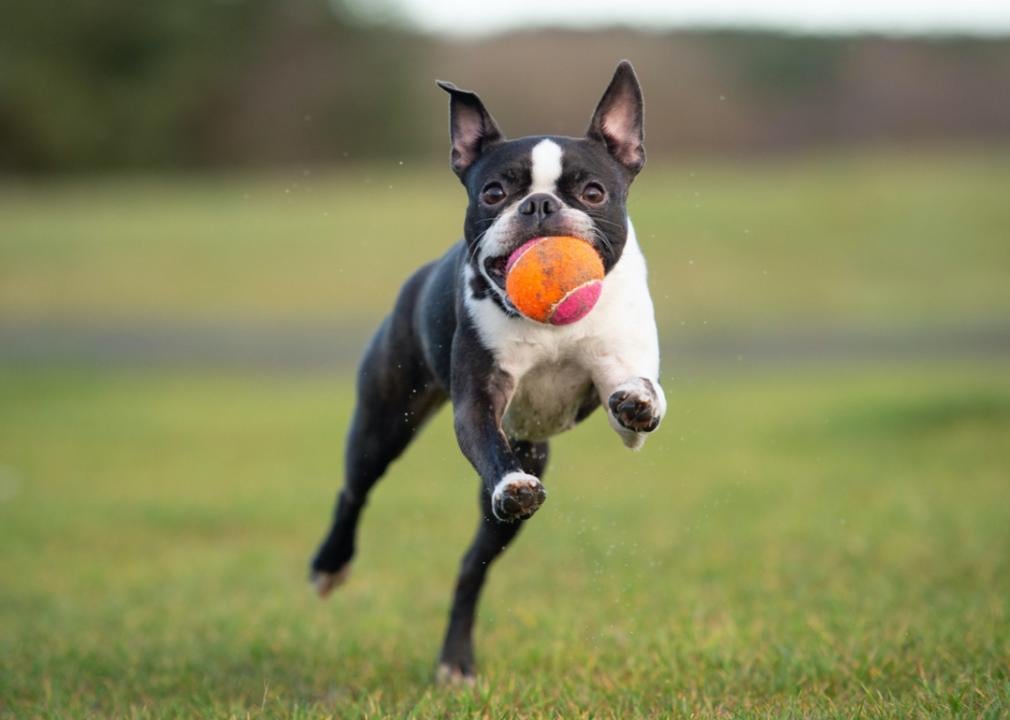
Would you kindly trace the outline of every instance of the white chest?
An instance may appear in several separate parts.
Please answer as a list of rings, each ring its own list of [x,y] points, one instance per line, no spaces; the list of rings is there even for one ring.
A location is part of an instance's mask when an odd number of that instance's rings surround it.
[[[520,440],[541,441],[573,427],[579,412],[592,389],[591,377],[588,371],[575,362],[565,360],[543,363],[532,368],[521,377],[503,418],[503,428],[509,437]]]
[[[645,264],[629,222],[629,234],[622,257],[603,281],[603,289],[597,305],[583,320],[564,326],[543,325],[524,319],[507,316],[489,299],[466,298],[466,305],[482,343],[492,354],[496,364],[517,383],[503,420],[503,428],[510,437],[517,439],[542,440],[572,427],[579,413],[599,387],[603,393],[631,377],[658,378],[658,348],[652,304],[648,293]]]

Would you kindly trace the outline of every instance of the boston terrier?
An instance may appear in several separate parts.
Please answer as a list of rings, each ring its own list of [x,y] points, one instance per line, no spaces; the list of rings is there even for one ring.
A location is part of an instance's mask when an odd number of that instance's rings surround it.
[[[653,306],[647,287],[646,265],[625,207],[630,184],[644,165],[642,91],[630,62],[622,61],[600,100],[584,137],[538,136],[507,140],[477,95],[440,80],[437,84],[450,95],[451,166],[468,193],[463,236],[442,257],[420,268],[404,283],[391,314],[382,323],[366,350],[357,379],[357,403],[347,440],[344,479],[329,531],[311,563],[313,585],[323,598],[347,578],[355,547],[356,528],[369,491],[439,407],[450,399],[459,447],[480,477],[480,517],[475,537],[462,560],[437,673],[443,682],[473,682],[475,666],[472,636],[476,604],[489,567],[548,497],[542,479],[548,457],[548,439],[587,418],[602,402],[610,424],[627,447],[637,450],[659,425],[667,404],[659,381],[659,353]],[[505,291],[506,262],[512,253],[533,238],[570,235],[591,243],[606,270],[597,304],[584,318],[567,325],[540,324],[519,314]]]

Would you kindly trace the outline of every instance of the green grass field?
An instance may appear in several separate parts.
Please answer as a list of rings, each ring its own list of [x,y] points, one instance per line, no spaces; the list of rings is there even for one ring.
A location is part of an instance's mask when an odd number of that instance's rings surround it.
[[[1010,465],[1010,378],[1002,367],[895,374],[885,372],[823,377],[701,380],[668,388],[673,408],[662,430],[639,455],[624,450],[600,416],[555,442],[549,501],[493,572],[476,633],[484,676],[474,691],[439,690],[430,684],[456,564],[475,524],[476,481],[454,447],[447,414],[443,413],[378,489],[363,525],[361,549],[350,584],[321,604],[306,583],[306,561],[327,520],[350,398],[346,378],[299,378],[6,374],[0,383],[4,496],[0,509],[4,585],[0,607],[0,696],[5,713],[28,716],[315,716],[782,717],[1005,717],[1010,709],[1010,586],[1007,469]]]
[[[402,280],[422,262],[438,257],[461,233],[465,194],[448,168],[414,168],[394,164],[335,173],[293,171],[263,178],[207,177],[69,182],[59,185],[0,186],[0,308],[16,316],[209,320],[333,321],[370,326],[385,312]],[[965,318],[1004,319],[1010,311],[1010,243],[1006,242],[1010,219],[1010,148],[982,154],[852,155],[758,164],[699,162],[649,166],[633,188],[630,210],[650,264],[651,283],[661,325],[673,328],[846,324],[865,326],[956,324]]]
[[[353,382],[349,367],[318,373],[0,366],[0,717],[111,717],[1010,718],[1010,366],[997,355],[971,362],[922,358],[820,366],[663,367],[670,414],[641,454],[627,452],[600,415],[556,441],[546,480],[551,497],[491,574],[475,634],[482,676],[475,689],[440,689],[431,683],[457,563],[476,524],[477,481],[456,448],[447,411],[442,412],[378,488],[366,514],[352,580],[323,604],[307,584],[307,562],[326,525],[339,477]],[[438,253],[458,230],[462,193],[449,173],[396,166],[335,173],[240,177],[80,180],[0,186],[0,323],[231,322],[373,325],[409,269]],[[1000,153],[836,156],[760,164],[701,163],[649,168],[634,193],[633,214],[648,257],[662,336],[674,348],[679,332],[707,326],[721,332],[842,326],[890,331],[1003,321],[1010,315],[1010,165]],[[385,194],[395,194],[404,213],[388,213]]]

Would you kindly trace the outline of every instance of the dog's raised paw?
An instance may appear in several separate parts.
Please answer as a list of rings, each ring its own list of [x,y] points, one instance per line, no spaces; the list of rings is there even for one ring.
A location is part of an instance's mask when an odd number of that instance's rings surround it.
[[[319,570],[313,570],[311,574],[310,580],[318,596],[324,599],[336,588],[343,584],[349,578],[351,565],[348,563],[335,572],[330,572]]]
[[[635,382],[623,385],[613,392],[609,398],[608,405],[613,417],[620,426],[627,430],[637,433],[646,433],[651,432],[657,428],[662,418],[656,391],[651,381],[642,378]]]
[[[505,475],[501,481],[495,486],[492,497],[492,511],[498,520],[507,522],[529,517],[541,506],[546,499],[546,490],[537,477],[521,472],[512,472]]]

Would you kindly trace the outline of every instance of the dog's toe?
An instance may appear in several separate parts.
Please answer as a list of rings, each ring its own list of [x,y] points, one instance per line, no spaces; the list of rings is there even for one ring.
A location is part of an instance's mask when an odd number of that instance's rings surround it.
[[[317,570],[313,571],[310,579],[316,591],[320,598],[325,598],[337,587],[344,583],[350,575],[350,562],[335,572],[329,572]]]

